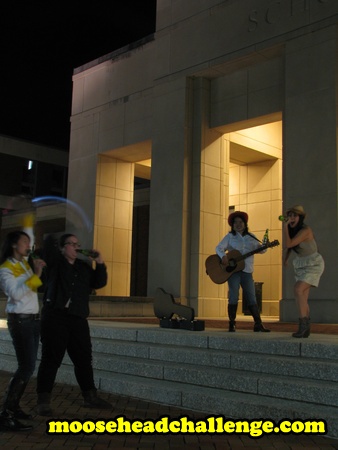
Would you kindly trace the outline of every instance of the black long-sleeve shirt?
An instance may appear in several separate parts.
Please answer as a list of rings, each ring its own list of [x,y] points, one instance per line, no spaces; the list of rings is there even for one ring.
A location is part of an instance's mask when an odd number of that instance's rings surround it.
[[[105,264],[100,264],[96,263],[96,267],[94,269],[88,262],[76,259],[74,264],[70,264],[62,254],[59,252],[51,258],[48,258],[46,272],[46,281],[44,297],[44,305],[49,308],[60,310],[67,310],[69,314],[85,318],[89,316],[89,296],[93,289],[98,289],[104,287],[107,282],[107,272]]]

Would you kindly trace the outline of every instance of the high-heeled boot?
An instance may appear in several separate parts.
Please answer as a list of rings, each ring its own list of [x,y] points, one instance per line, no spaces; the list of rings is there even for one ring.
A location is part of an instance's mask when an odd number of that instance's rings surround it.
[[[228,304],[228,308],[229,326],[229,332],[235,332],[236,330],[236,317],[238,304]]]
[[[299,325],[298,329],[294,334],[293,332],[292,337],[299,338],[305,338],[309,337],[310,333],[310,319],[307,317],[302,317],[304,318],[299,318]]]
[[[271,331],[263,326],[257,304],[253,304],[255,305],[249,305],[248,308],[254,320],[254,327],[253,331],[256,332],[269,332]]]

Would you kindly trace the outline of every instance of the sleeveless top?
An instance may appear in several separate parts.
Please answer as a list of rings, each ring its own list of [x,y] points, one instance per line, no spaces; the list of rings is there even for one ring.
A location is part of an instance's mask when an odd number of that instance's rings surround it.
[[[317,252],[318,250],[317,245],[315,240],[314,239],[309,241],[304,242],[304,241],[295,247],[295,250],[298,256],[301,257],[308,256]]]

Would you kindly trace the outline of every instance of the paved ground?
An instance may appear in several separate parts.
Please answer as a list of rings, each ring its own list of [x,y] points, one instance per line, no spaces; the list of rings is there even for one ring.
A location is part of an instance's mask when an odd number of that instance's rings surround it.
[[[285,436],[275,436],[267,435],[260,438],[252,438],[247,435],[191,435],[187,434],[177,435],[169,434],[165,435],[135,434],[103,434],[47,435],[46,430],[46,422],[49,418],[35,416],[32,422],[33,430],[29,432],[0,432],[0,449],[5,450],[51,449],[84,450],[125,449],[134,450],[138,449],[147,450],[185,449],[198,450],[243,450],[247,449],[256,450],[299,450],[303,449],[312,450],[329,450],[338,449],[338,440],[320,436],[291,435]],[[205,419],[205,415],[177,408],[157,404],[132,398],[103,393],[99,394],[113,405],[111,410],[90,410],[82,407],[82,397],[78,388],[73,386],[58,384],[54,387],[53,400],[54,417],[49,419],[74,421],[103,420],[107,421],[122,416],[129,420],[143,420],[158,419],[162,416],[170,416],[173,420],[185,415],[196,421]],[[26,412],[33,410],[36,402],[35,389],[35,379],[31,379],[21,404]],[[0,371],[0,388],[3,393],[11,375],[7,372]]]

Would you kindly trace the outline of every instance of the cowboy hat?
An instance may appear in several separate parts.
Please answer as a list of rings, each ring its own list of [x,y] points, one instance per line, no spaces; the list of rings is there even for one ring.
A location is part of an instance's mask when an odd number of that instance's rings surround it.
[[[234,219],[237,217],[240,217],[247,225],[248,219],[248,214],[244,212],[240,211],[235,211],[229,215],[228,219],[228,223],[230,227],[232,227]]]
[[[305,211],[302,205],[296,205],[286,210],[286,217],[289,213],[293,212],[292,213],[305,217],[306,215]]]

